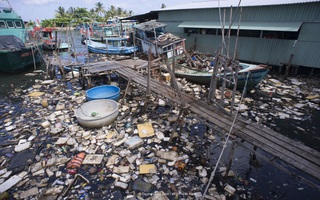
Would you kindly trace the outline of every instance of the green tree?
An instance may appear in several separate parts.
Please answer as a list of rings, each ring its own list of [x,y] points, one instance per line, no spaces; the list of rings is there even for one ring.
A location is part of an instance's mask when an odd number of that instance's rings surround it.
[[[162,2],[161,9],[166,8],[166,5],[163,3]]]
[[[67,14],[71,15],[72,17],[73,15],[74,14],[76,9],[74,7],[70,7],[67,11]]]
[[[60,6],[59,6],[57,10],[56,11],[56,17],[64,17],[66,14],[66,12],[64,8]]]
[[[56,24],[55,19],[47,19],[49,20],[46,19],[41,21],[41,26],[44,27],[52,27],[56,26]]]
[[[117,15],[118,16],[122,16],[123,14],[123,9],[119,7],[118,7],[116,11]]]
[[[99,2],[94,5],[96,6],[95,10],[100,18],[101,17],[104,15],[102,14],[106,12],[105,11],[103,4],[100,2]]]
[[[112,5],[111,5],[108,12],[109,12],[110,16],[112,17],[116,16],[117,10],[116,12],[116,7]]]
[[[86,8],[81,8],[77,7],[75,10],[73,17],[75,19],[80,19],[84,17],[88,17],[86,18],[90,17],[90,12],[86,10],[88,9]]]

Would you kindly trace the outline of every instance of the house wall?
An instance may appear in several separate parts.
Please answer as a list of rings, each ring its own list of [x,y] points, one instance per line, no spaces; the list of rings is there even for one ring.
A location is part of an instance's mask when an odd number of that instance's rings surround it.
[[[289,61],[290,54],[295,54],[291,63],[293,65],[308,67],[320,68],[320,58],[319,54],[320,50],[320,2],[313,2],[309,3],[304,3],[284,5],[260,6],[244,7],[242,11],[241,21],[252,22],[303,22],[300,28],[297,40],[245,37],[239,37],[237,56],[240,60],[255,63],[262,63],[280,66]],[[200,52],[213,53],[221,46],[222,40],[221,35],[192,34],[188,35],[184,32],[184,28],[177,27],[184,21],[219,21],[219,8],[212,8],[208,9],[181,10],[169,11],[163,11],[159,12],[159,21],[163,23],[167,24],[166,31],[182,37],[186,37],[186,49],[194,48]],[[235,43],[235,37],[231,37],[229,54],[233,55]],[[226,8],[226,21],[229,21],[230,8]],[[236,24],[238,21],[238,14],[234,19]],[[237,9],[233,8],[233,15],[234,17]],[[222,17],[225,9],[221,8]]]

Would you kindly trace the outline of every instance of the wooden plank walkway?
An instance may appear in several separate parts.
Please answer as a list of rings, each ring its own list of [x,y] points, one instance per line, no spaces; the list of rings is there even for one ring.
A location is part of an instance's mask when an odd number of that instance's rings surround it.
[[[320,152],[319,152],[300,143],[284,136],[268,128],[258,124],[248,122],[240,116],[238,116],[232,131],[231,133],[269,153],[305,173],[319,180],[320,180]],[[188,110],[199,116],[206,121],[215,125],[227,132],[229,132],[234,119],[233,116],[229,116],[212,104],[209,105],[207,102],[197,100],[192,96],[182,92],[182,98],[189,106]],[[164,97],[165,97],[178,104],[180,103],[177,93],[169,86],[152,79],[150,79],[150,89],[155,93]],[[127,79],[131,78],[131,80],[146,87],[147,85],[147,77],[138,72],[127,67],[116,68],[115,70],[119,75]]]

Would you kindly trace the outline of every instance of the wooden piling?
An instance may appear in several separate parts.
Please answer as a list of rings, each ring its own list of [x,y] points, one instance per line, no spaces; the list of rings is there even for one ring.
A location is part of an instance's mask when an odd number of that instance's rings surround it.
[[[286,70],[284,78],[287,79],[287,78],[289,74],[291,63],[294,56],[294,54],[290,54],[290,57],[288,63],[286,67]]]
[[[236,146],[236,142],[232,141],[232,145],[229,156],[228,162],[225,173],[224,178],[227,178],[231,167],[232,166],[232,162],[235,148]]]

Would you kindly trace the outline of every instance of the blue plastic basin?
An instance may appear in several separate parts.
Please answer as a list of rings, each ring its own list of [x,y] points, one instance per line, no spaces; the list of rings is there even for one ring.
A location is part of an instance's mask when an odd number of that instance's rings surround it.
[[[104,85],[100,86],[94,87],[86,91],[86,97],[87,101],[102,99],[110,99],[116,101],[118,101],[120,96],[120,88],[116,86],[112,85]]]

